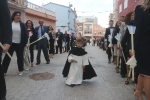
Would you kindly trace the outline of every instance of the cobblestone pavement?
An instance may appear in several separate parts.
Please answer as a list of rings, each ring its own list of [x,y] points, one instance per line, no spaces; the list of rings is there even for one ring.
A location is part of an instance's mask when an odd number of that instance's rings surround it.
[[[121,78],[119,74],[115,73],[115,66],[112,64],[108,64],[106,53],[97,47],[87,46],[85,50],[89,52],[89,57],[92,64],[98,76],[98,77],[94,78],[90,80],[84,81],[82,85],[72,88],[66,85],[65,84],[65,80],[62,76],[62,71],[67,57],[67,53],[60,54],[56,55],[54,59],[51,59],[51,63],[48,65],[44,64],[46,63],[42,53],[42,58],[41,65],[37,66],[35,66],[28,71],[24,71],[24,75],[22,76],[18,76],[18,71],[15,54],[14,53],[13,59],[8,70],[7,77],[6,75],[7,93],[7,100],[135,100],[133,93],[133,85],[132,81],[127,87],[124,83],[125,81],[126,80]],[[54,74],[56,76],[52,79],[48,80],[36,81],[29,78],[29,76],[35,73],[44,73],[47,72]],[[35,52],[35,57],[36,55],[36,50]]]

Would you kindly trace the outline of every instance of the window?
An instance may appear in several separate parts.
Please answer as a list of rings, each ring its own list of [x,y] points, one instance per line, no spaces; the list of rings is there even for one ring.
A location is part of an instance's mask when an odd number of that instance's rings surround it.
[[[125,10],[128,6],[128,0],[124,0],[124,8]]]
[[[122,11],[122,4],[120,4],[119,7],[119,13],[123,12]]]
[[[79,30],[82,31],[82,26],[79,26]]]
[[[88,24],[86,27],[85,25],[85,30],[84,34],[92,34],[92,30]]]

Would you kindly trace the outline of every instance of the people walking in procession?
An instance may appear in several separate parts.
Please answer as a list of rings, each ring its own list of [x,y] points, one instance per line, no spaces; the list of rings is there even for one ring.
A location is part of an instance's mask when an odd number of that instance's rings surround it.
[[[75,44],[76,38],[73,32],[71,35],[71,40],[70,44],[71,46],[71,50],[74,48]]]
[[[126,31],[123,37],[122,38],[121,42],[122,48],[121,48],[125,55],[125,58],[127,62],[130,58],[131,57],[129,53],[129,49],[131,48],[131,36],[128,29],[126,27]],[[128,75],[129,74],[130,66],[126,65],[124,58],[122,56],[121,63],[121,75],[124,79],[126,74]],[[134,25],[133,21],[134,19],[134,12],[130,12],[126,15],[125,20],[125,24],[128,25]],[[127,86],[129,83],[130,77],[127,77],[127,81],[126,79],[125,83]]]
[[[62,45],[64,37],[63,34],[59,28],[58,31],[56,34],[57,45],[56,48],[56,54],[58,54],[58,47],[60,51],[60,54],[62,54]]]
[[[46,64],[50,64],[50,59],[49,58],[48,51],[47,46],[48,48],[48,42],[47,38],[45,38],[37,42],[37,51],[38,49],[37,57],[37,61],[36,65],[39,65],[41,62],[41,50],[43,50],[44,55],[46,62]],[[46,26],[44,26],[44,21],[45,20],[41,19],[39,21],[39,25],[41,25],[35,28],[36,36],[38,39],[42,37],[45,33],[48,33],[48,27]]]
[[[68,52],[70,49],[70,37],[68,33],[67,34],[67,30],[66,32],[65,30],[64,37],[66,41],[65,52]]]
[[[119,19],[114,19],[117,21],[115,27],[113,27],[114,23],[114,20],[109,20],[109,27],[105,29],[105,34],[99,34],[99,36],[93,35],[95,34],[90,34],[90,30],[94,29],[95,31],[99,27],[95,27],[96,21],[95,19],[86,19],[87,22],[93,22],[93,26],[88,24],[82,25],[84,26],[77,25],[79,29],[69,28],[69,30],[61,32],[61,28],[55,31],[55,24],[46,22],[45,25],[43,19],[39,19],[39,26],[34,28],[36,25],[36,19],[28,19],[25,23],[21,21],[21,11],[16,11],[12,13],[12,17],[10,19],[10,12],[8,7],[7,0],[0,0],[0,63],[0,100],[6,100],[6,89],[5,76],[7,77],[8,68],[10,64],[14,51],[16,52],[18,71],[18,77],[24,75],[22,70],[30,70],[24,66],[28,65],[32,67],[34,66],[34,49],[36,45],[37,52],[36,65],[40,65],[42,57],[41,54],[42,49],[47,65],[48,63],[50,67],[50,59],[54,58],[62,60],[61,66],[64,63],[62,74],[65,79],[66,77],[65,84],[68,86],[73,87],[79,85],[81,85],[84,80],[91,79],[97,76],[97,75],[92,65],[97,66],[99,62],[95,58],[96,63],[91,63],[90,60],[94,61],[94,57],[93,57],[89,56],[87,50],[92,50],[96,48],[102,52],[106,55],[108,59],[108,64],[106,64],[104,68],[112,66],[111,61],[114,65],[115,73],[120,73],[118,77],[124,78],[123,84],[126,86],[130,84],[131,78],[134,85],[133,90],[131,87],[131,91],[134,91],[133,94],[138,100],[144,100],[143,93],[144,91],[146,98],[146,100],[150,100],[150,17],[150,0],[141,0],[144,2],[140,5],[136,6],[134,10],[126,14],[122,13]],[[136,28],[135,33],[132,38],[129,26]],[[68,54],[67,59],[65,63],[58,53],[62,54],[62,57]],[[128,61],[133,60],[130,58],[134,58],[133,62],[135,66],[128,65]],[[102,31],[97,33],[103,33],[104,28],[100,27]],[[91,55],[93,56],[98,53],[91,52]],[[51,19],[48,12],[46,17],[50,17],[46,19]],[[120,36],[120,40],[115,37],[119,34]],[[39,77],[43,80],[44,79],[38,72]],[[53,22],[55,22],[55,13],[53,17]],[[45,34],[48,34],[49,41],[46,37]],[[11,3],[16,3],[16,1],[12,0]],[[82,38],[82,33],[86,36]],[[109,76],[107,72],[105,75]],[[84,32],[78,32],[82,30]],[[90,45],[87,45],[88,41]],[[93,47],[96,45],[97,43],[97,47]],[[54,57],[54,54],[58,54]],[[51,71],[48,68],[47,71]],[[140,0],[136,2],[137,4]],[[41,18],[46,18],[41,16]],[[89,46],[91,48],[86,48]],[[107,54],[105,54],[105,49]],[[1,55],[4,54],[4,57]],[[103,64],[105,61],[101,63]]]
[[[35,32],[34,25],[33,27],[33,22],[31,20],[27,20],[26,24],[28,39],[30,37],[29,43],[30,43],[34,42],[37,38]],[[34,48],[35,44],[31,44],[33,45],[30,45],[29,49],[30,51],[30,55],[31,67],[33,67],[34,55]],[[32,34],[32,36],[31,37],[28,35]]]
[[[142,0],[144,1],[142,5],[137,6],[135,10],[135,14],[134,23],[136,27],[135,36],[135,42],[134,40],[135,48],[135,54],[130,49],[130,53],[133,55],[135,55],[135,57],[137,61],[137,63],[136,72],[139,73],[138,78],[137,87],[134,93],[136,97],[140,100],[144,100],[142,96],[142,92],[144,88],[144,90],[146,95],[146,100],[150,100],[150,66],[149,68],[150,64],[150,43],[149,45],[150,37],[150,20],[148,16],[150,16],[150,0]]]
[[[15,50],[16,51],[17,61],[19,73],[19,75],[22,75],[23,74],[24,66],[23,59],[24,61],[23,56],[24,48],[27,44],[27,32],[25,24],[21,21],[21,12],[17,11],[15,11],[12,15],[12,46],[11,44],[9,51],[8,51],[12,57],[13,54]],[[4,72],[6,75],[9,66],[10,64],[11,59],[9,59],[11,58],[7,55],[6,54],[3,60],[2,66],[4,67]]]
[[[49,30],[48,34],[50,38],[49,43],[49,48],[48,46],[49,50],[49,56],[50,58],[54,58],[54,44],[56,40],[56,35],[52,26],[50,24],[49,29]]]
[[[112,37],[112,43],[113,45],[112,46],[114,50],[113,54],[115,61],[114,62],[116,65],[116,73],[119,73],[119,68],[120,62],[121,52],[119,48],[117,39],[114,37],[119,33],[120,29],[120,21],[117,21],[113,32],[113,37],[112,35],[113,39]]]
[[[108,55],[108,63],[111,63],[112,52],[111,51],[112,45],[110,48],[109,45],[110,44],[108,36],[111,35],[112,36],[113,35],[114,27],[113,26],[114,22],[115,21],[111,20],[109,22],[110,27],[108,28],[106,28],[105,37],[105,45],[107,50],[106,51]]]

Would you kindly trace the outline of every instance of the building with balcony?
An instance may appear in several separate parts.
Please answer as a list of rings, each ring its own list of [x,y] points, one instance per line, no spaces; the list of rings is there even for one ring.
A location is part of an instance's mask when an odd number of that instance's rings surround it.
[[[76,19],[77,17],[76,10],[71,8],[72,6],[73,5],[66,6],[50,2],[50,3],[44,5],[43,7],[50,10],[55,10],[56,14],[56,21],[57,19],[56,24],[56,29],[61,29],[61,32],[65,33],[63,32],[68,31],[68,33],[77,33],[77,29],[76,31],[77,27]]]
[[[136,6],[141,4],[143,0],[118,0],[118,18],[120,18],[122,16],[127,16],[125,15],[132,11],[134,11],[134,10]]]
[[[93,35],[91,36],[98,38],[104,37],[105,31],[106,29],[103,27],[97,24],[94,24],[93,27],[94,27],[93,30]]]
[[[93,38],[93,24],[95,23],[84,22],[83,25],[83,33],[82,31],[83,35],[82,36],[89,40],[92,38]]]
[[[98,18],[94,16],[78,16],[77,20],[79,29],[79,33],[84,37],[89,40],[92,38],[99,38],[104,36],[105,28],[104,28],[97,24],[98,22]]]
[[[98,24],[98,18],[94,16],[78,16],[77,18],[77,22],[88,22],[96,24]]]
[[[44,21],[44,25],[48,26],[51,25],[52,25],[55,30],[56,24],[55,26],[56,20],[55,11],[50,10],[46,9],[41,6],[36,5],[27,1],[28,0],[8,0],[9,9],[11,13],[11,14],[15,11],[20,11],[21,13],[21,20],[24,22],[26,22],[26,20],[32,20],[34,24],[34,27],[38,26],[38,21],[41,19],[45,20]]]
[[[21,18],[24,23],[26,20],[26,19],[25,15],[26,17],[25,10],[27,6],[27,1],[25,0],[8,0],[8,4],[11,15],[14,11],[20,11],[21,13]]]
[[[44,25],[48,26],[51,25],[54,29],[56,32],[55,28],[56,30],[56,20],[55,11],[49,10],[41,6],[39,6],[35,4],[28,2],[27,3],[27,7],[25,11],[26,13],[26,20],[32,20],[34,24],[35,27],[40,25],[38,23],[39,19],[43,19],[44,21]]]

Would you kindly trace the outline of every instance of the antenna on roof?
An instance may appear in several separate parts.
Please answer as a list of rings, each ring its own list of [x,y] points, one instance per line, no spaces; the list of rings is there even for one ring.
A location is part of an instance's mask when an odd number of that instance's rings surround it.
[[[72,3],[71,5],[69,1],[69,6],[70,8],[73,7]]]

